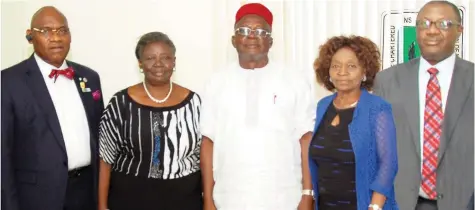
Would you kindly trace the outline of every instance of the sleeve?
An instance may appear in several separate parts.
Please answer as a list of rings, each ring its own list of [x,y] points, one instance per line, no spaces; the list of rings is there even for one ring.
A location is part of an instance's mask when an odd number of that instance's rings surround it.
[[[392,111],[391,105],[385,104],[377,111],[373,126],[373,130],[376,142],[376,147],[379,167],[374,180],[370,186],[371,190],[375,191],[384,195],[387,197],[390,195],[398,169],[397,145],[396,142],[396,130],[394,121]]]
[[[119,96],[114,95],[107,106],[104,111],[100,121],[99,130],[99,155],[102,160],[107,163],[111,165],[115,163],[117,155],[119,151],[119,144],[123,141],[121,133],[119,128],[121,128],[123,123],[122,114],[123,109],[120,109],[121,105],[119,101]]]
[[[474,210],[474,193],[472,193],[472,195],[470,199],[469,203],[467,207],[468,210]]]
[[[382,82],[380,81],[381,79],[381,72],[378,72],[376,75],[375,79],[374,80],[373,90],[373,94],[384,98],[384,92]]]
[[[303,77],[298,81],[299,87],[297,93],[296,113],[295,117],[295,128],[300,137],[304,135],[305,133],[309,132],[313,132],[315,124],[316,114],[316,106],[317,104],[315,88],[315,83],[310,79]]]
[[[213,85],[214,80],[212,78],[209,82],[205,83],[203,94],[201,94],[202,99],[201,110],[202,111],[200,123],[200,128],[202,136],[204,136],[208,138],[213,141],[215,141],[216,127],[215,125],[216,121],[216,101],[217,103],[216,97],[214,94],[214,89]]]
[[[11,92],[7,90],[6,91],[2,83],[1,100],[1,184],[1,209],[15,210],[19,209],[19,205],[18,201],[17,192],[13,162],[14,140],[14,110],[9,92]]]

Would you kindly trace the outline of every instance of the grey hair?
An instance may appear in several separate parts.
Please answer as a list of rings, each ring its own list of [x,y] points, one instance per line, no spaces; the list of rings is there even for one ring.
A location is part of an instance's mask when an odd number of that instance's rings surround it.
[[[141,56],[142,56],[145,46],[151,43],[155,43],[158,42],[163,43],[167,45],[172,49],[172,53],[175,54],[176,52],[176,48],[172,40],[165,34],[161,32],[149,32],[149,33],[142,35],[138,42],[136,46],[135,53],[137,60],[140,60]]]

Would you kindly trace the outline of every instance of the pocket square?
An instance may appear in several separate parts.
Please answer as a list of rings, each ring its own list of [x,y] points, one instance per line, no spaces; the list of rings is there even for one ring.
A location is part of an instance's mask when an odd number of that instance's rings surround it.
[[[92,93],[93,99],[97,101],[100,100],[101,96],[101,94],[100,90],[97,90]]]

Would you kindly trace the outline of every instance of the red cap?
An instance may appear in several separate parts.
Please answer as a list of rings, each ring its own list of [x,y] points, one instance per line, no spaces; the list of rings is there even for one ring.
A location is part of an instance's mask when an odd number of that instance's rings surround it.
[[[252,14],[257,15],[261,17],[271,26],[273,21],[273,16],[271,12],[268,8],[263,5],[259,3],[250,3],[244,5],[237,11],[236,15],[236,19],[235,23],[236,23],[240,20],[246,15],[248,15]]]

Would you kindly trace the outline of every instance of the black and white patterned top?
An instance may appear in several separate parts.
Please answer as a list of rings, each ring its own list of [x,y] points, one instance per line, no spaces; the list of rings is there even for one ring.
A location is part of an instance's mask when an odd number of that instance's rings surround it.
[[[141,177],[164,179],[173,179],[180,178],[199,171],[199,156],[202,137],[199,128],[201,99],[198,94],[192,92],[179,104],[168,107],[153,107],[140,104],[134,101],[124,89],[114,95],[104,111],[100,125],[99,138],[100,157],[107,163],[111,164],[113,171]]]

